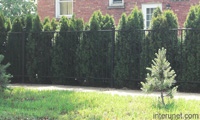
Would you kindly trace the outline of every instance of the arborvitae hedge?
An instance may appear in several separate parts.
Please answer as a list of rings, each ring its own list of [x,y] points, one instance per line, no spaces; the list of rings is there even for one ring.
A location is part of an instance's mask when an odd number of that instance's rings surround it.
[[[22,25],[21,21],[19,17],[17,17],[13,20],[12,27],[12,28],[8,35],[8,39],[7,50],[6,59],[7,57],[8,61],[11,65],[8,69],[9,73],[10,73],[14,76],[14,80],[13,78],[12,82],[21,82],[21,77],[18,76],[22,75],[22,48],[23,50],[22,43],[22,34],[19,32],[22,32]]]
[[[38,15],[34,17],[33,22],[32,28],[31,30],[31,34],[29,36],[27,44],[27,56],[26,54],[27,60],[27,65],[26,63],[27,73],[29,77],[30,81],[30,82],[39,83],[40,83],[41,79],[42,73],[38,72],[41,70],[39,69],[42,69],[39,63],[39,62],[43,61],[41,59],[41,55],[42,57],[44,53],[41,52],[43,48],[42,47],[42,31],[43,27],[39,17]]]
[[[184,51],[182,54],[182,71],[183,71],[182,75],[182,79],[184,83],[179,86],[183,89],[189,91],[200,91],[199,87],[199,84],[189,83],[186,82],[200,82],[200,46],[199,48],[200,43],[200,39],[199,30],[195,31],[196,30],[187,30],[185,33],[185,40],[183,44],[184,46]],[[198,29],[200,28],[199,20],[200,22],[200,5],[196,6],[193,6],[191,7],[185,23],[185,27],[187,28],[191,28]]]
[[[140,61],[141,47],[141,43],[143,39],[143,35],[141,31],[138,30],[143,29],[143,15],[142,17],[141,10],[140,12],[136,6],[134,9],[128,17],[127,19],[125,14],[123,14],[121,19],[119,23],[119,29],[122,30],[122,31],[118,33],[116,41],[116,45],[115,60],[116,65],[114,71],[115,85],[118,87],[129,87],[133,88],[137,86],[136,80],[139,80],[140,76],[140,69],[139,71],[140,65]]]
[[[112,74],[112,41],[113,37],[111,31],[101,32],[97,30],[111,30],[113,26],[114,22],[113,18],[108,15],[104,15],[99,11],[95,12],[91,18],[89,23],[83,24],[83,19],[75,19],[75,15],[69,20],[63,16],[58,24],[54,17],[51,21],[47,18],[45,18],[43,27],[38,16],[34,17],[34,21],[31,15],[27,15],[26,19],[18,18],[13,22],[13,29],[8,18],[6,21],[1,13],[0,16],[0,52],[4,54],[6,61],[11,63],[10,71],[14,76],[22,74],[21,67],[22,39],[23,33],[11,33],[14,32],[22,32],[22,28],[25,27],[26,31],[25,42],[26,47],[25,54],[26,59],[25,63],[27,70],[27,75],[30,76],[30,81],[34,83],[46,83],[69,84],[76,84],[77,80],[82,84],[98,86],[109,85],[110,79],[113,74],[115,81],[115,87],[126,87],[135,88],[139,85],[134,80],[138,81],[144,79],[146,74],[146,67],[150,66],[151,60],[155,57],[154,54],[159,48],[164,47],[168,50],[167,57],[171,65],[177,74],[176,80],[184,82],[180,84],[180,90],[199,91],[198,84],[184,83],[185,82],[199,82],[200,76],[200,46],[199,48],[200,40],[199,31],[195,30],[189,30],[185,31],[183,40],[181,44],[180,34],[176,31],[170,31],[167,29],[178,28],[177,18],[171,10],[162,12],[159,8],[155,10],[150,27],[153,31],[144,32],[137,29],[143,29],[143,17],[142,12],[135,8],[128,17],[124,14],[123,14],[118,27],[119,31],[115,32],[116,35],[114,59],[114,71]],[[200,28],[200,9],[199,5],[191,7],[191,8],[185,23],[185,28]],[[56,31],[61,31],[58,33],[46,33],[49,31]],[[84,27],[87,32],[71,32],[74,31],[82,31]],[[54,76],[52,80],[46,78],[52,75]],[[21,81],[20,79],[13,81],[14,82]],[[7,35],[8,31],[10,31],[8,37]],[[76,79],[75,77],[82,78],[80,79]]]
[[[176,15],[171,11],[169,10],[162,12],[161,12],[160,8],[158,8],[154,11],[151,23],[150,28],[152,31],[149,31],[145,39],[145,45],[143,45],[143,51],[144,57],[141,59],[145,59],[145,66],[150,66],[151,61],[154,57],[154,55],[159,48],[165,47],[168,51],[167,58],[171,64],[172,68],[173,68],[177,71],[177,69],[175,69],[177,67],[178,57],[178,50],[177,48],[178,44],[178,40],[177,35],[178,37],[178,31],[171,31],[168,29],[174,29],[178,28],[178,24]],[[146,72],[144,69],[144,73],[141,73],[144,75]]]
[[[125,86],[125,82],[124,79],[127,79],[128,73],[128,67],[124,60],[126,53],[125,53],[126,51],[124,50],[125,48],[121,46],[127,46],[128,41],[127,36],[128,38],[128,34],[125,32],[118,32],[116,40],[115,51],[115,65],[114,72],[115,86],[117,87],[121,87]],[[125,13],[123,13],[121,18],[119,22],[118,29],[122,30],[123,31],[127,31],[127,18]]]

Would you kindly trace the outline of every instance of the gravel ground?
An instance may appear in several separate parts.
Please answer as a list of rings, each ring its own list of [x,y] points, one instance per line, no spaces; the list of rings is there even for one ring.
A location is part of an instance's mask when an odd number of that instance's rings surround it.
[[[22,87],[28,89],[48,90],[65,90],[69,91],[86,92],[97,92],[110,94],[115,95],[115,94],[119,95],[128,96],[126,95],[135,96],[160,96],[160,93],[158,92],[154,92],[150,94],[146,94],[140,90],[127,90],[119,89],[109,88],[91,87],[77,86],[59,85],[51,85],[33,84],[10,84],[9,86],[14,88],[15,87]],[[187,93],[179,92],[175,94],[175,99],[182,98],[189,100],[189,99],[196,100],[200,100],[200,93]]]

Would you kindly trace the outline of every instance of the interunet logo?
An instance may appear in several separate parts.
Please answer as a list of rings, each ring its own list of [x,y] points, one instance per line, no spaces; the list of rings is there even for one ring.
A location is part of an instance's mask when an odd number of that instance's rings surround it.
[[[183,113],[177,114],[163,114],[157,113],[159,114],[153,114],[153,119],[199,119],[199,114],[181,114]]]

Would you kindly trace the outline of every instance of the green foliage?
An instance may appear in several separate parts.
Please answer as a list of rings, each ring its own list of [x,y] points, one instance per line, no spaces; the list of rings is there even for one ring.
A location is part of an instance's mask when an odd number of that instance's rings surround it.
[[[200,48],[199,46],[200,42],[200,38],[199,31],[193,30],[187,30],[189,31],[185,31],[184,35],[185,39],[183,42],[183,46],[184,50],[182,59],[183,61],[181,65],[182,65],[183,71],[181,80],[185,81],[183,82],[189,82],[191,81],[196,82],[200,82]],[[198,6],[193,6],[191,7],[185,23],[184,25],[186,28],[190,28],[199,29],[200,27],[199,20],[200,22],[200,5],[196,5]],[[198,84],[191,84],[185,83],[183,84],[182,85],[182,89],[183,89],[187,91],[200,91],[199,86]]]
[[[26,32],[30,32],[32,28],[33,20],[33,16],[30,14],[29,13],[26,17],[25,22],[25,26]]]
[[[5,48],[6,36],[7,36],[6,32],[5,19],[3,14],[1,12],[0,14],[0,54],[5,54]]]
[[[98,78],[106,77],[108,78],[111,77],[111,73],[108,72],[111,70],[111,49],[112,32],[98,32],[98,30],[107,30],[111,29],[114,24],[114,21],[112,17],[108,15],[104,16],[102,15],[100,11],[96,11],[98,12],[94,12],[90,20],[89,24],[85,24],[85,30],[90,30],[90,32],[87,32],[83,33],[83,39],[81,39],[77,54],[78,56],[78,61],[79,65],[77,67],[77,71],[79,75],[80,76],[85,79],[80,83],[87,85],[93,85],[97,86],[98,85],[103,85],[103,80],[99,79]],[[92,79],[96,77],[98,79]]]
[[[158,50],[158,53],[154,54],[156,55],[156,57],[152,62],[154,63],[151,66],[151,68],[146,68],[152,73],[147,73],[146,83],[142,82],[141,81],[142,86],[142,90],[147,93],[151,93],[153,91],[157,90],[161,91],[161,96],[163,105],[165,105],[164,100],[163,92],[166,91],[168,91],[167,96],[170,96],[172,99],[174,94],[177,90],[178,86],[172,88],[176,81],[175,80],[176,75],[174,70],[171,70],[171,67],[169,62],[167,61],[166,56],[166,49],[163,48]]]
[[[177,49],[178,44],[178,40],[177,35],[178,37],[178,31],[171,31],[168,29],[176,29],[178,28],[178,24],[176,15],[172,12],[174,11],[169,10],[162,12],[161,13],[160,8],[158,8],[154,11],[153,15],[154,14],[151,22],[150,29],[152,29],[152,31],[149,31],[146,36],[145,41],[143,41],[142,59],[144,62],[143,66],[141,66],[142,72],[141,74],[144,79],[145,75],[145,66],[149,66],[154,56],[154,54],[159,48],[164,47],[168,50],[168,52],[167,57],[173,68],[176,68],[176,70],[179,74],[178,67],[178,63],[179,65],[178,59],[179,61],[178,51],[178,47]]]
[[[28,14],[36,14],[37,8],[37,7],[34,3],[33,1],[19,0],[1,0],[0,8],[0,12],[3,12],[6,18],[10,18],[11,20],[12,21],[13,21],[15,17],[24,16],[26,16]]]
[[[46,23],[50,23],[50,18],[49,17],[45,17],[43,21],[43,25],[48,24]]]
[[[114,73],[114,77],[116,81],[115,84],[118,87],[122,87],[126,86],[129,87],[134,88],[137,86],[136,82],[133,82],[133,80],[136,80],[140,78],[140,69],[139,71],[140,65],[141,43],[141,42],[143,39],[143,35],[141,31],[139,31],[139,29],[143,29],[143,16],[136,6],[134,9],[128,17],[127,18],[125,14],[122,14],[122,18],[120,19],[118,28],[123,31],[118,33],[116,40],[115,59],[116,67],[115,65]]]
[[[25,21],[26,23],[26,16],[20,16],[20,20],[22,25],[22,28],[25,28],[25,23],[26,25]]]
[[[28,38],[27,45],[27,50],[26,48],[27,53],[26,58],[27,56],[27,62],[26,66],[27,70],[27,73],[31,82],[38,83],[40,83],[41,78],[42,74],[40,70],[43,69],[40,65],[41,65],[42,57],[44,53],[42,52],[43,46],[42,44],[44,44],[42,39],[42,31],[43,27],[39,17],[40,16],[36,15],[33,20],[33,24],[32,26],[31,33]]]
[[[7,34],[12,28],[12,25],[9,17],[7,20],[6,18],[5,26]]]
[[[51,70],[52,50],[52,43],[53,33],[47,33],[52,30],[51,29],[51,28],[49,20],[46,20],[48,21],[44,24],[43,29],[44,32],[42,34],[42,38],[43,38],[41,42],[40,41],[39,49],[40,47],[39,51],[41,55],[40,54],[40,58],[38,62],[38,63],[40,67],[39,69],[38,67],[38,72],[39,74],[37,75],[45,76],[51,76],[52,74]],[[42,83],[51,83],[50,78],[47,77],[47,78],[42,77],[39,82]],[[41,76],[37,76],[39,77]]]
[[[160,8],[158,7],[153,13],[153,17],[155,17],[155,18],[159,16],[162,16],[162,12]]]
[[[19,33],[22,32],[22,25],[21,21],[19,17],[17,17],[13,20],[12,27],[12,28],[8,35],[7,52],[7,54],[5,56],[7,60],[7,61],[11,63],[11,65],[8,69],[9,73],[10,73],[15,76],[20,75],[22,74],[21,69],[22,71],[22,47],[23,49],[22,44],[22,35]],[[18,77],[14,77],[16,78],[12,81],[18,82],[22,81],[20,79],[22,78]],[[14,33],[15,32],[17,33]]]
[[[2,62],[4,60],[4,56],[2,55],[0,55],[0,92],[2,92],[6,89],[7,89],[9,82],[10,84],[10,80],[12,77],[12,75],[7,73],[6,70],[10,65],[8,62],[6,65],[3,65]]]
[[[58,21],[57,23],[56,18],[52,18],[51,23],[51,31],[56,31],[58,25]]]
[[[57,79],[53,81],[52,82],[56,84],[75,84],[76,80],[75,82],[74,78],[76,75],[76,64],[77,66],[76,59],[76,55],[77,49],[79,42],[80,37],[80,33],[74,32],[69,32],[71,31],[82,30],[81,25],[83,28],[83,21],[78,19],[76,21],[75,16],[73,16],[71,20],[69,20],[65,17],[62,17],[59,22],[60,24],[60,33],[56,35],[55,39],[53,57],[53,72],[54,76],[59,79]]]
[[[60,19],[59,24],[60,22],[60,32],[63,32],[61,33],[56,35],[55,43],[53,47],[54,47],[53,54],[53,62],[52,66],[54,71],[53,72],[53,73],[56,78],[58,77],[59,79],[54,80],[51,82],[55,84],[59,84],[63,83],[61,84],[65,83],[62,81],[65,81],[64,77],[69,75],[68,71],[65,70],[70,68],[65,64],[71,64],[67,62],[69,61],[64,61],[68,58],[64,57],[69,54],[65,54],[67,51],[64,49],[68,47],[66,43],[68,39],[67,34],[67,32],[69,28],[69,20],[65,17],[64,16]],[[68,74],[65,74],[66,73]]]

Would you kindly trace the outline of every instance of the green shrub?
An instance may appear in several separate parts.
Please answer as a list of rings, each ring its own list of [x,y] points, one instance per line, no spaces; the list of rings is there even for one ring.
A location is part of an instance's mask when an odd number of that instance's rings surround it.
[[[75,31],[75,29],[74,25],[76,20],[73,17],[70,22],[66,17],[62,17],[59,22],[60,24],[60,33],[58,34],[57,35],[55,40],[53,56],[53,68],[54,72],[53,73],[56,78],[58,77],[59,78],[55,81],[53,81],[53,83],[58,84],[74,84],[72,83],[76,81],[72,78],[76,76],[75,65],[76,57],[75,59],[78,42],[76,38],[76,33],[70,32],[68,31]]]
[[[22,68],[22,34],[19,32],[22,32],[22,25],[21,21],[19,17],[17,17],[13,20],[12,27],[12,28],[8,35],[7,52],[7,54],[5,56],[9,63],[10,61],[11,65],[8,69],[9,73],[10,73],[15,76],[14,79],[15,82],[21,82],[21,77],[20,79],[19,75],[22,75],[22,70],[21,72]]]
[[[164,47],[168,50],[168,54],[166,55],[173,68],[174,68],[179,72],[177,68],[178,68],[179,61],[178,50],[177,45],[178,47],[178,40],[177,35],[178,37],[178,31],[171,31],[168,29],[176,29],[178,28],[178,24],[176,15],[174,15],[173,11],[169,10],[161,12],[160,8],[158,8],[154,11],[152,19],[150,26],[150,29],[152,29],[152,31],[149,31],[146,36],[143,46],[142,55],[143,53],[142,59],[144,59],[144,66],[140,69],[143,69],[142,76],[145,77],[145,66],[150,66],[151,60],[153,59],[154,55],[159,48]]]
[[[53,50],[52,43],[52,39],[54,34],[50,32],[51,30],[50,21],[48,17],[47,16],[45,24],[43,24],[43,31],[41,35],[43,36],[40,36],[44,39],[40,40],[39,47],[40,59],[38,59],[38,66],[40,66],[38,69],[37,67],[38,71],[38,77],[43,76],[51,76],[52,74],[51,70],[52,52],[52,48]],[[48,84],[46,83],[50,84],[51,82],[50,78],[46,77],[41,77],[39,82],[45,84],[43,83]]]
[[[110,48],[112,37],[112,32],[101,32],[97,31],[100,30],[111,29],[114,24],[114,21],[112,17],[108,15],[104,16],[102,15],[100,11],[96,11],[98,12],[94,12],[90,20],[89,24],[85,24],[85,30],[91,30],[88,32],[83,33],[83,38],[80,42],[77,55],[78,55],[79,66],[78,64],[77,68],[77,72],[80,77],[84,78],[85,79],[80,82],[83,84],[89,85],[100,86],[104,84],[103,80],[98,78],[107,77],[111,77],[110,68],[111,70],[110,63],[111,57]],[[94,78],[96,78],[98,79],[94,79]]]
[[[143,17],[141,13],[141,10],[140,12],[136,6],[134,9],[128,17],[127,18],[125,14],[122,14],[122,18],[120,20],[118,28],[123,31],[119,32],[118,32],[116,40],[115,58],[115,62],[114,77],[116,82],[115,83],[116,87],[126,87],[135,88],[137,85],[135,81],[134,83],[134,80],[138,80],[140,77],[140,69],[141,44],[142,39],[143,41],[143,36],[142,32],[137,29],[143,29]]]
[[[200,85],[196,84],[186,83],[192,81],[193,82],[200,82],[200,46],[199,48],[200,40],[199,31],[191,30],[186,30],[184,34],[185,39],[183,43],[183,48],[184,50],[182,56],[182,62],[181,67],[182,65],[182,72],[183,70],[181,81],[182,79],[185,83],[183,83],[181,89],[188,91],[200,91],[200,90],[198,86]],[[185,23],[185,25],[184,23],[185,28],[194,28],[199,29],[200,25],[199,23],[200,17],[200,5],[196,6],[193,6],[191,7]]]
[[[43,60],[41,60],[44,53],[41,52],[42,46],[42,31],[43,27],[39,17],[38,15],[34,17],[33,21],[32,30],[31,28],[31,33],[28,38],[27,45],[27,52],[26,57],[27,62],[26,67],[27,69],[27,73],[29,77],[30,82],[36,83],[40,83],[41,78],[42,74],[40,72],[39,74],[39,69],[42,69],[39,63],[39,62]]]
[[[33,21],[33,16],[30,14],[28,14],[25,19],[25,26],[26,32],[31,32]]]
[[[10,65],[8,62],[6,65],[3,65],[2,62],[4,60],[4,56],[2,55],[0,55],[0,92],[3,92],[6,88],[7,90],[7,87],[10,82],[10,78],[12,78],[12,75],[7,73],[6,70]]]
[[[58,21],[57,23],[56,18],[52,18],[50,25],[51,23],[51,31],[56,31],[58,25]]]

